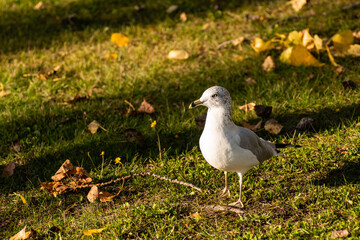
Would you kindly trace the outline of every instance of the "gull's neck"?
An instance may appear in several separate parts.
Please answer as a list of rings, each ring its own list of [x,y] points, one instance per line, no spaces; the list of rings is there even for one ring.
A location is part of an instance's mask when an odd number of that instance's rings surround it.
[[[214,107],[208,109],[204,131],[207,129],[213,129],[215,128],[220,129],[230,127],[234,125],[234,124],[231,118],[231,109],[227,109],[223,107]]]

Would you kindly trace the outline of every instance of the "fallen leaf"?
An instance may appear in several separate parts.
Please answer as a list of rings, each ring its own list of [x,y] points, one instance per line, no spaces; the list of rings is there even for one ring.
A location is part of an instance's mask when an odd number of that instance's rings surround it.
[[[209,25],[209,23],[205,23],[202,27],[201,30],[204,31],[207,29],[208,29]]]
[[[54,181],[59,181],[71,174],[71,173],[74,169],[74,167],[70,160],[66,160],[60,167],[57,172],[56,172],[54,176],[53,176],[50,178]]]
[[[4,168],[2,172],[1,177],[6,178],[10,177],[11,176],[15,173],[14,172],[15,167],[16,167],[14,162],[9,163],[5,168]]]
[[[341,154],[345,154],[349,151],[349,147],[345,146],[340,147],[340,146],[335,147],[337,148],[337,152]]]
[[[193,213],[188,214],[193,218],[198,221],[199,220],[202,218],[200,214],[197,212]]]
[[[205,125],[206,121],[207,113],[206,113],[200,116],[196,117],[195,118],[195,122],[198,129],[203,129]]]
[[[320,49],[321,51],[323,47],[323,41],[318,35],[314,35],[314,44],[317,52],[319,53]]]
[[[354,37],[351,30],[346,30],[334,35],[331,39],[334,45],[334,48],[338,51],[342,52],[348,48],[353,42],[354,41]]]
[[[270,40],[266,42],[264,42],[261,38],[257,37],[251,42],[251,44],[252,48],[258,53],[269,50],[273,49],[275,45],[273,44],[272,40]]]
[[[27,208],[28,206],[28,204],[26,200],[21,194],[15,193],[15,195],[19,196],[21,200],[24,204]]]
[[[141,132],[137,131],[134,129],[126,129],[124,132],[125,137],[127,142],[137,142],[141,145],[145,144],[144,143],[144,137]]]
[[[252,79],[254,78],[249,77],[245,80],[246,84],[251,85],[256,83],[256,80]]]
[[[233,40],[232,39],[232,44],[233,46],[237,46],[241,44],[241,43],[246,39],[242,36],[237,38]]]
[[[338,65],[335,61],[335,60],[327,44],[325,47],[327,51],[329,59],[333,66],[337,67]]]
[[[301,31],[293,31],[289,33],[287,41],[287,44],[297,45],[301,45],[302,44],[303,34]]]
[[[100,128],[105,131],[108,131],[100,125],[96,120],[93,120],[88,126],[89,131],[93,134],[95,134],[97,132],[98,128]]]
[[[34,10],[38,10],[46,8],[45,7],[44,3],[41,1],[37,3],[33,8]]]
[[[0,91],[0,98],[10,94],[12,92],[8,91],[2,91],[4,90]]]
[[[98,193],[98,197],[101,202],[106,202],[110,201],[115,197],[118,195],[113,195],[110,193],[106,191],[101,191]]]
[[[47,76],[51,76],[56,74],[61,68],[61,66],[59,65],[55,67],[53,69],[47,73]]]
[[[256,104],[252,102],[249,103],[241,106],[238,106],[239,109],[245,111],[246,114],[248,111],[254,110],[254,108]]]
[[[352,44],[354,45],[350,45],[348,49],[345,51],[345,55],[347,55],[355,57],[360,57],[360,45],[358,44]]]
[[[303,118],[302,118],[296,126],[296,129],[301,130],[306,130],[310,129],[314,121],[315,120],[309,117],[305,117]]]
[[[97,186],[93,186],[90,190],[87,195],[87,198],[91,203],[95,201],[98,197],[98,188]]]
[[[254,108],[255,111],[257,116],[264,118],[265,118],[270,116],[272,112],[272,108],[271,106],[261,105],[256,105]]]
[[[24,228],[15,235],[10,238],[10,240],[23,240],[27,238],[25,238],[26,236],[26,225]]]
[[[102,232],[102,231],[106,229],[104,228],[99,228],[101,229],[96,229],[84,230],[83,233],[84,236],[88,236]]]
[[[128,46],[130,41],[129,38],[124,35],[120,33],[113,33],[111,36],[111,42],[117,43],[116,44],[116,45],[121,47],[126,46]]]
[[[150,104],[144,99],[140,106],[137,110],[138,113],[144,113],[151,114],[155,112],[155,111],[154,107]]]
[[[15,141],[11,143],[10,148],[11,149],[17,152],[20,152],[21,148],[20,143],[19,141]]]
[[[275,63],[271,56],[268,56],[264,61],[262,65],[262,68],[263,70],[268,72],[273,70],[275,67]]]
[[[331,236],[331,238],[344,238],[348,236],[350,234],[348,230],[346,229],[337,231],[336,230],[332,231]]]
[[[280,57],[280,61],[295,66],[305,65],[306,66],[315,66],[320,67],[318,66],[323,66],[324,64],[319,62],[316,58],[314,58],[311,54],[304,46],[300,45],[294,45],[296,46],[290,47],[281,53]]]
[[[264,129],[270,133],[275,134],[279,134],[283,127],[282,125],[278,123],[278,121],[274,119],[271,119],[265,122],[265,124]]]
[[[256,131],[261,128],[262,120],[260,120],[256,125],[252,125],[248,123],[244,122],[241,122],[242,126],[251,130],[255,132]]]
[[[309,28],[302,30],[303,37],[302,38],[302,45],[308,49],[309,50],[311,50],[315,48],[314,38],[310,35],[309,30]]]
[[[356,89],[357,86],[355,82],[351,80],[346,80],[342,82],[342,84],[345,90],[346,89],[352,89],[352,90]]]
[[[189,54],[186,51],[182,50],[174,50],[170,51],[167,57],[169,59],[171,59],[184,60],[189,58]]]
[[[176,5],[171,5],[171,7],[170,5],[166,11],[169,15],[170,14],[177,10],[178,8],[178,6]]]
[[[360,39],[360,31],[354,31],[353,34],[354,38]]]
[[[182,12],[180,15],[180,20],[183,22],[187,21],[187,16],[185,12]]]
[[[290,1],[286,4],[290,4],[295,11],[296,12],[300,11],[302,8],[307,2],[307,0],[292,0]]]
[[[118,55],[116,54],[106,54],[104,57],[104,58],[109,59],[117,59],[118,57]]]

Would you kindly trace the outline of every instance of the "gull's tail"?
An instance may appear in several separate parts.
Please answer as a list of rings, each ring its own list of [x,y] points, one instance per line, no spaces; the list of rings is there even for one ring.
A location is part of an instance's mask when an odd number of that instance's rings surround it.
[[[281,148],[299,148],[302,146],[298,145],[286,144],[282,144],[276,143],[275,146],[276,149]]]

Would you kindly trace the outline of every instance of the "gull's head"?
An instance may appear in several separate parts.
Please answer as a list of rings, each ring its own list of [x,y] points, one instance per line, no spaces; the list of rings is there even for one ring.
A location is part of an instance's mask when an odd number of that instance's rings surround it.
[[[228,90],[223,87],[219,86],[214,86],[209,88],[202,94],[201,98],[191,103],[189,107],[190,109],[195,107],[201,105],[205,106],[209,108],[214,108],[218,107],[229,108],[231,109],[231,98],[229,93]]]

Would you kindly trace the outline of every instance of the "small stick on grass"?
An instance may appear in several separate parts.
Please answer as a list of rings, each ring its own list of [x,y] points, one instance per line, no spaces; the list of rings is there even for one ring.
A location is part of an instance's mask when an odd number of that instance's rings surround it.
[[[245,212],[243,211],[238,208],[229,206],[213,205],[202,205],[201,207],[205,209],[217,211],[226,211],[233,212],[238,214],[242,214]]]
[[[190,187],[198,191],[202,192],[203,191],[199,188],[190,183],[185,182],[174,179],[170,179],[166,177],[162,176],[149,172],[143,172],[139,173],[135,173],[130,175],[128,175],[111,180],[107,182],[94,184],[90,184],[82,185],[75,188],[86,188],[96,186],[101,186],[99,187],[105,186],[118,182],[122,180],[124,181],[131,178],[139,176],[152,176],[159,179],[174,183]]]

